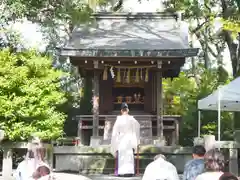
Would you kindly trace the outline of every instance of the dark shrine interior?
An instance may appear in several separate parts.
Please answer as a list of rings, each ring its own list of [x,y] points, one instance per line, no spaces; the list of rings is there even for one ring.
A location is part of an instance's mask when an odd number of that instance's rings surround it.
[[[143,111],[144,109],[144,88],[140,87],[113,87],[112,92],[113,92],[114,102],[114,110],[119,110],[121,105],[121,102],[126,102],[131,110],[138,111]]]

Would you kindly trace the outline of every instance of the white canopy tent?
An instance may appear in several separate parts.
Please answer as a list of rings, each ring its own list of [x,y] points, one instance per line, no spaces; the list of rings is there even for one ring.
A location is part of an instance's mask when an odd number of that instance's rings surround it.
[[[198,135],[200,138],[201,115],[201,111],[199,110],[209,110],[218,111],[218,139],[220,142],[220,125],[221,111],[230,111],[234,112],[239,111],[240,113],[240,77],[238,77],[227,85],[219,87],[218,89],[208,96],[198,101],[198,107],[199,111],[198,120]]]

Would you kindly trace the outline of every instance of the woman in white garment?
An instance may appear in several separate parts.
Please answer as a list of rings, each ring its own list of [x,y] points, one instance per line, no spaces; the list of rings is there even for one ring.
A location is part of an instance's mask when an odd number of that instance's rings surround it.
[[[140,126],[138,122],[134,117],[129,115],[129,111],[128,106],[125,102],[121,106],[121,115],[117,117],[116,121],[113,127],[111,143],[111,150],[116,159],[115,175],[127,177],[132,176],[135,174],[134,153],[134,151],[137,151],[137,148],[139,144],[140,138],[139,136],[140,132]]]
[[[45,150],[42,146],[39,139],[35,139],[30,143],[29,144],[28,151],[24,160],[18,165],[15,175],[14,175],[16,180],[33,180],[38,178],[36,176],[35,178],[35,173],[38,166],[38,165],[44,161],[45,154]]]

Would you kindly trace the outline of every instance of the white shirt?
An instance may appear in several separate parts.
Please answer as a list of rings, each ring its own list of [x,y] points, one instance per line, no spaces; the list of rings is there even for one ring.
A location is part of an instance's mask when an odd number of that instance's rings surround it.
[[[17,168],[16,172],[14,176],[16,180],[34,180],[33,175],[33,174],[40,165],[43,166],[43,165],[49,168],[49,166],[41,161],[39,160],[40,161],[33,159],[35,158],[29,158],[31,159],[26,159],[24,160],[20,163],[19,164]]]
[[[219,178],[223,173],[224,172],[207,172],[203,173],[197,176],[195,180],[218,180]]]
[[[160,157],[159,158],[149,164],[146,168],[144,174],[142,178],[142,180],[179,180],[179,178],[176,167],[171,163],[167,161]]]
[[[35,159],[29,159],[27,160],[23,160],[18,166],[16,172],[14,176],[16,180],[33,180],[32,176],[36,169],[36,166]]]
[[[50,175],[46,175],[39,178],[38,180],[54,180],[55,178],[53,174],[48,174]]]

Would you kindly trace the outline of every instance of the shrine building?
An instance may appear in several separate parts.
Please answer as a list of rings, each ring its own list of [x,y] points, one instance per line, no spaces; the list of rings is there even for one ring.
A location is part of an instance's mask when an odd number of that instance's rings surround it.
[[[198,49],[189,47],[188,36],[188,28],[187,24],[183,22],[179,14],[153,13],[100,13],[92,15],[92,20],[87,24],[75,28],[67,45],[59,50],[61,56],[69,57],[72,64],[77,67],[81,77],[89,77],[92,81],[92,97],[93,103],[92,110],[92,114],[79,114],[76,118],[78,121],[78,135],[81,143],[87,145],[92,144],[92,141],[98,141],[99,144],[109,144],[111,137],[111,131],[117,115],[120,115],[120,106],[122,102],[126,102],[129,106],[130,112],[139,122],[141,126],[141,144],[153,144],[157,140],[162,139],[166,140],[166,145],[174,145],[178,144],[180,116],[172,116],[163,114],[163,90],[162,79],[178,77],[181,68],[184,64],[187,57],[192,57],[197,55]]]

